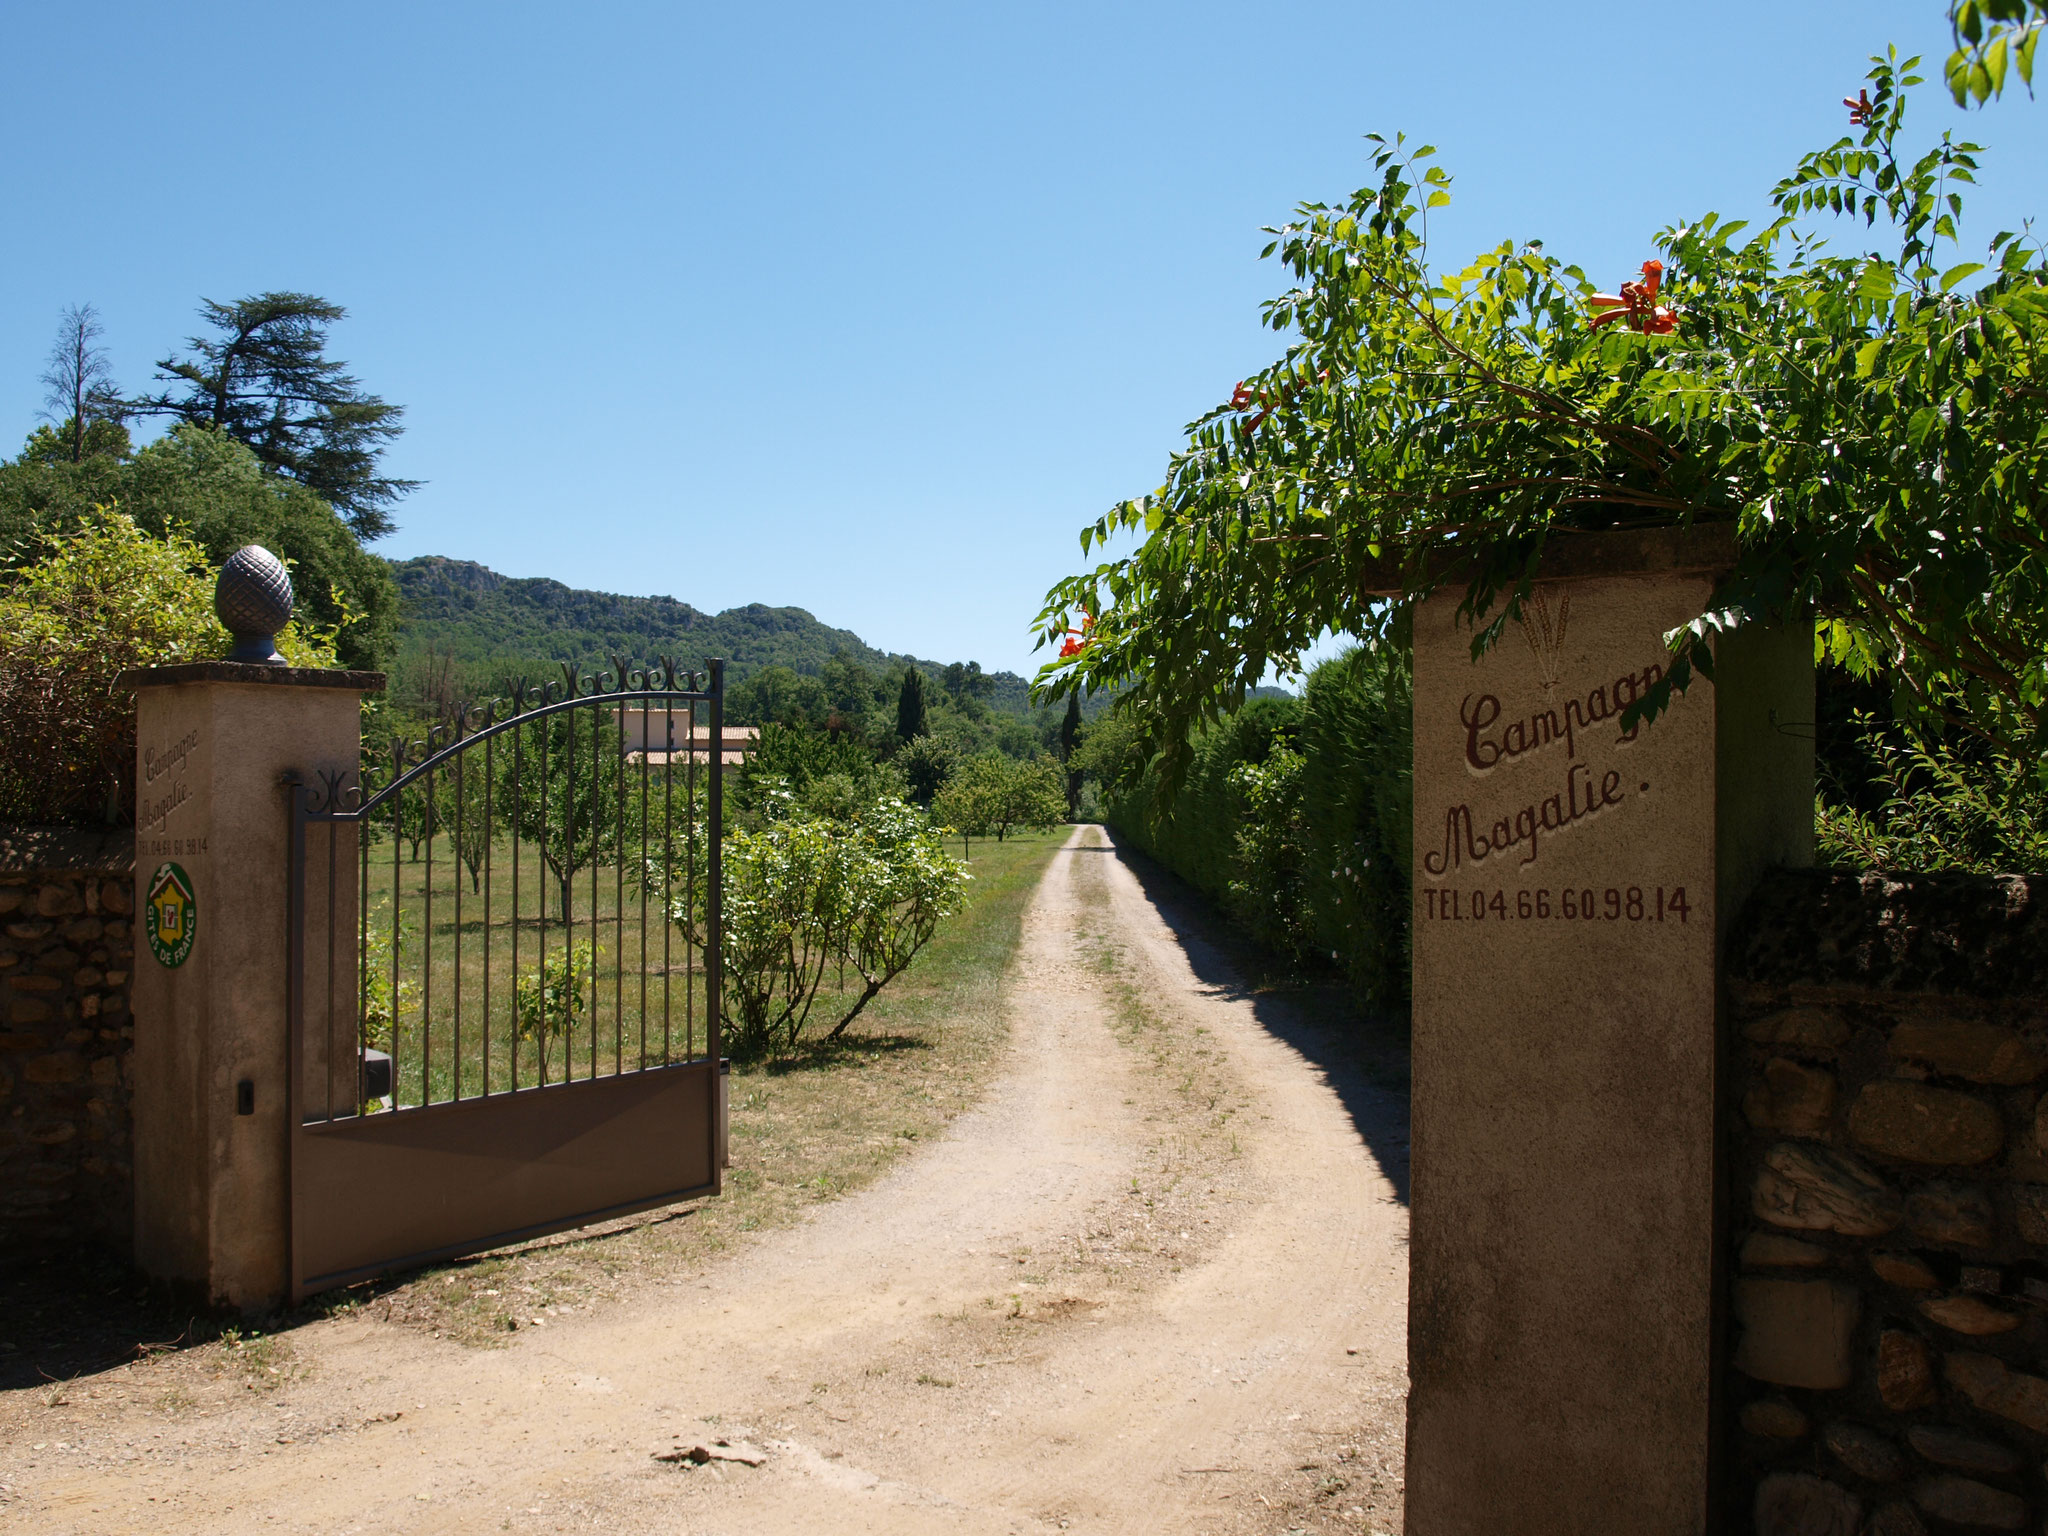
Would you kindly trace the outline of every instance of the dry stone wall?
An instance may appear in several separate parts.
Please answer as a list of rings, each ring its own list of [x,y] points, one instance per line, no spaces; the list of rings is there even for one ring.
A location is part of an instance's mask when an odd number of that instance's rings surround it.
[[[1725,1433],[1731,1525],[1749,1515],[1759,1536],[1914,1536],[1927,1532],[2041,1531],[2048,1498],[2048,880],[1951,876],[1892,878],[1801,870],[1771,876],[1732,935],[1725,965],[1731,1016],[1727,1081],[1730,1360]]]
[[[0,831],[0,1245],[33,1234],[70,1234],[126,1246],[133,1223],[128,1065],[133,1036],[129,983],[132,966],[132,836],[29,829]]]

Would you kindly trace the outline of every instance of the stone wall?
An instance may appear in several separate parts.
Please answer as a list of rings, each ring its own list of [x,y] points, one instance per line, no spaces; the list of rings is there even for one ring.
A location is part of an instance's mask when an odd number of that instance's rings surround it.
[[[133,1224],[128,1065],[133,1036],[130,1002],[133,836],[46,829],[0,829],[0,1246],[28,1231],[86,1236],[126,1249]]]
[[[1761,1536],[1894,1536],[1953,1531],[2040,1531],[2048,1506],[2048,944],[2048,879],[1924,876],[1896,879],[1805,870],[1772,875],[1733,932],[1725,962],[1731,1025],[1724,1100],[1730,1275],[1723,1463],[1733,1530],[1752,1512]]]

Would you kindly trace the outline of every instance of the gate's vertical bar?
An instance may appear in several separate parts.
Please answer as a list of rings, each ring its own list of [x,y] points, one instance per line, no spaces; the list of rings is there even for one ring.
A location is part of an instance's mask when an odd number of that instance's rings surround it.
[[[512,862],[509,976],[512,994],[510,1041],[508,1051],[510,1060],[509,1091],[519,1091],[518,1049],[520,1033],[518,1012],[520,908],[519,894],[522,854],[520,828],[524,804],[523,767],[523,739],[525,723],[521,721],[511,728],[514,756],[511,786],[512,805]],[[523,696],[522,678],[512,705],[516,719]]]
[[[363,815],[363,803],[369,796],[367,777],[359,774],[355,828],[356,854],[361,892],[357,916],[357,962],[359,981],[356,1002],[357,1073],[353,1081],[354,1114],[362,1114],[365,1102],[362,1090],[367,1074],[369,986],[370,971],[369,950],[370,898],[371,886],[368,818]],[[395,1039],[392,1043],[393,1102],[397,1105]],[[395,1001],[394,997],[393,1020],[395,1037]]]
[[[666,1066],[671,1056],[672,930],[674,923],[673,866],[674,846],[673,825],[674,736],[673,727],[674,700],[672,695],[664,699],[665,717],[665,741],[668,747],[664,777],[663,935],[664,945],[663,994],[663,1061]],[[686,969],[685,989],[687,998],[689,983]],[[673,676],[666,680],[673,686]]]
[[[288,843],[287,940],[287,1080],[285,1096],[287,1116],[283,1173],[289,1204],[286,1223],[287,1278],[294,1303],[303,1299],[297,1260],[296,1226],[299,1215],[298,1202],[289,1196],[293,1189],[292,1168],[301,1119],[302,1069],[302,1030],[304,1019],[304,911],[305,819],[304,784],[295,772],[285,778],[290,804]]]
[[[452,954],[453,967],[452,994],[453,1013],[451,1059],[452,1086],[451,1098],[458,1101],[462,1095],[462,1062],[461,1043],[463,939],[461,883],[464,867],[466,795],[466,752],[460,745],[468,707],[459,705],[455,729],[455,828],[452,848],[454,903]]]
[[[483,1032],[482,1049],[482,1091],[487,1097],[491,1091],[490,1062],[491,1028],[490,993],[490,964],[494,938],[492,930],[492,851],[495,839],[494,802],[495,777],[494,768],[495,733],[485,737],[485,777],[483,865],[483,959],[480,983]]]
[[[402,846],[403,842],[402,803],[405,790],[395,788],[392,794],[393,881],[391,899],[391,1005],[394,1109],[404,1107],[400,1080],[401,1059],[399,1049],[400,990],[402,934],[401,925]],[[404,745],[401,737],[393,743],[393,779],[394,786],[403,773]]]
[[[564,761],[565,797],[564,802],[565,822],[560,856],[567,874],[562,883],[562,910],[560,914],[563,932],[565,987],[582,985],[573,972],[574,919],[573,914],[575,811],[573,782],[576,769],[575,712],[572,708],[564,714],[565,726]],[[564,1021],[562,1082],[573,1081],[572,1053],[574,1041],[573,1018],[571,1013]]]
[[[539,887],[537,898],[539,971],[537,981],[541,1017],[536,1031],[538,1060],[537,1086],[547,1086],[550,1025],[546,979],[546,908],[549,867],[546,853],[548,834],[549,757],[552,717],[544,715],[540,718],[538,735],[541,751],[540,781],[537,796],[540,812],[538,823],[540,861],[536,877]],[[568,915],[565,907],[563,914],[565,929]]]
[[[597,957],[599,952],[601,873],[601,811],[600,790],[602,766],[600,741],[602,706],[593,706],[590,712],[592,720],[592,772],[590,812],[591,873],[592,879],[590,923],[590,1040],[589,1079],[594,1080],[598,1073],[598,1034],[601,994]]]
[[[627,778],[625,766],[626,740],[625,710],[622,703],[617,712],[619,731],[619,755],[615,764],[617,791],[617,813],[615,839],[615,1004],[614,1024],[615,1075],[622,1072],[624,942],[624,866],[626,859],[626,841],[625,818],[627,802]],[[622,675],[620,684],[622,693],[626,682]]]
[[[651,754],[649,739],[651,723],[651,704],[643,702],[641,713],[641,731],[642,739],[640,787],[640,846],[641,856],[639,868],[640,910],[639,974],[639,1014],[640,1026],[639,1067],[647,1067],[647,910],[649,889],[648,850],[649,777]]]
[[[330,781],[330,801],[327,807],[327,886],[325,962],[325,1050],[323,1062],[325,1121],[334,1121],[333,1084],[336,1066],[334,1020],[336,991],[335,987],[336,909],[337,885],[337,824],[332,818],[336,808],[332,798],[338,794],[338,781]]]
[[[705,951],[707,1048],[715,1094],[717,1067],[722,1051],[722,899],[723,767],[722,744],[723,720],[723,659],[711,659],[708,664],[710,675],[710,737],[707,756],[710,775],[708,785],[707,911]],[[715,1117],[714,1113],[712,1157],[714,1176],[717,1168]]]
[[[695,974],[698,947],[695,936],[696,873],[698,849],[695,818],[698,750],[696,731],[698,703],[694,699],[689,703],[687,725],[689,746],[686,770],[686,903],[690,920],[684,925],[686,1030],[685,1061],[694,1060]],[[692,684],[701,680],[693,674]]]
[[[421,1020],[422,1106],[431,1105],[431,1008],[433,919],[432,914],[434,841],[438,828],[434,796],[435,766],[429,766],[423,776],[425,791],[425,864],[423,880],[423,914],[421,938],[422,962],[421,968],[422,1010]]]

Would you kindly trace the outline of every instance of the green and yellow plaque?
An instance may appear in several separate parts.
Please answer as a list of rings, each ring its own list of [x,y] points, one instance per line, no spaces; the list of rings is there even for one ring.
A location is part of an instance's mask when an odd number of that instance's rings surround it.
[[[167,861],[159,866],[152,877],[145,900],[144,923],[149,948],[159,963],[169,969],[183,964],[191,952],[196,930],[196,898],[190,878],[179,864]]]

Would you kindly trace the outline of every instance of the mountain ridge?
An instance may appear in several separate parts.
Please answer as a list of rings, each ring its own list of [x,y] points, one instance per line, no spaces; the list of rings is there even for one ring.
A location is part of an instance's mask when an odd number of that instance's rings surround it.
[[[728,686],[736,685],[765,667],[782,664],[801,675],[816,676],[836,652],[844,652],[875,673],[913,665],[930,675],[945,664],[872,647],[853,631],[827,625],[806,609],[755,603],[711,613],[668,595],[636,596],[573,588],[551,577],[509,577],[478,562],[425,554],[390,564],[403,603],[398,632],[399,668],[439,653],[471,665],[599,660],[617,652],[639,662],[665,654],[681,661],[722,654],[728,662]],[[1021,709],[1027,702],[1029,682],[1014,672],[997,672],[991,705]]]

